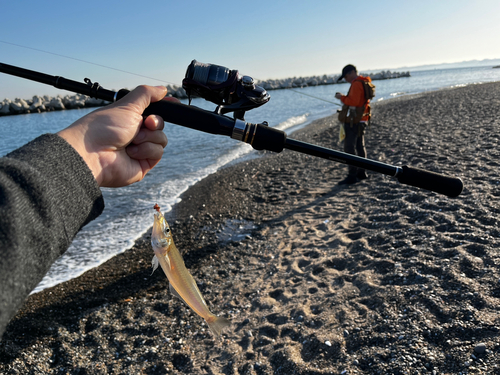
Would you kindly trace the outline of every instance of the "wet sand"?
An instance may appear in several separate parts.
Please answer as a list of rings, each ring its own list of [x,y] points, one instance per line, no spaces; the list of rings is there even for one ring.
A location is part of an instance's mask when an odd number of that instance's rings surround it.
[[[264,153],[261,158],[220,170],[189,189],[169,217],[174,239],[212,311],[231,319],[233,325],[219,338],[214,338],[202,320],[168,292],[168,283],[162,271],[151,274],[152,249],[147,234],[131,249],[78,278],[31,296],[9,326],[0,344],[0,374],[440,374],[500,374],[500,233],[498,229],[500,186],[498,176],[500,140],[500,82],[437,91],[378,103],[373,106],[374,119],[367,135],[368,158],[394,165],[405,164],[462,178],[465,188],[457,199],[400,184],[393,178],[369,172],[370,178],[351,186],[336,185],[347,174],[347,166],[286,150],[280,154]],[[338,121],[333,116],[317,121],[289,137],[339,150]]]

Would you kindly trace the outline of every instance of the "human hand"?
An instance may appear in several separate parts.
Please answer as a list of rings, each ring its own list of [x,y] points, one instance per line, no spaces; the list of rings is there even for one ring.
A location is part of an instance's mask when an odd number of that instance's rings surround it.
[[[340,100],[342,96],[342,94],[338,92],[335,94],[335,98]]]
[[[165,97],[168,90],[164,87],[139,86],[117,102],[88,114],[57,134],[63,138],[81,155],[91,170],[100,187],[119,187],[128,185],[141,180],[160,160],[168,141],[166,136],[163,132],[164,122],[160,116],[151,115],[144,119],[142,113],[151,103],[159,101]]]

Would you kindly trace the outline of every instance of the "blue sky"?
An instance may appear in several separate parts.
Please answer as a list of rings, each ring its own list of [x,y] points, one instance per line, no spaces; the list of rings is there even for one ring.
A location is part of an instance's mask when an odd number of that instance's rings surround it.
[[[158,1],[95,1],[82,2],[62,1],[3,1],[0,15],[0,62],[80,81],[87,77],[109,89],[132,88],[140,84],[180,84],[191,59],[222,65],[260,79],[329,74],[338,74],[344,65],[352,63],[360,70],[394,69],[429,64],[500,58],[499,38],[500,32],[500,4],[498,0],[456,1],[294,1]],[[36,94],[67,94],[54,88],[0,73],[0,98],[29,98]],[[157,79],[148,79],[78,61],[82,60]],[[40,52],[32,49],[47,51],[53,54]],[[72,60],[57,55],[70,56]]]

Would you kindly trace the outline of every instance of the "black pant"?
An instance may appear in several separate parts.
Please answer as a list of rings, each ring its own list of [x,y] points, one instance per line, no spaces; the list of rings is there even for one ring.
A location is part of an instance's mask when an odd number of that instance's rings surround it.
[[[345,131],[344,148],[344,152],[366,158],[366,152],[365,141],[364,136],[366,128],[366,123],[360,123],[351,125],[350,123],[345,123],[344,126]],[[364,174],[365,170],[364,169],[349,165],[349,176],[356,176],[359,174]]]

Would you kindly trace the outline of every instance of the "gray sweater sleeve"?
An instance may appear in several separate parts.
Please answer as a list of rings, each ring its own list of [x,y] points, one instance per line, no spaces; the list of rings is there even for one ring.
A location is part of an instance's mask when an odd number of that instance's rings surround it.
[[[9,321],[22,305],[29,294],[41,280],[55,260],[66,251],[74,237],[83,226],[100,215],[104,207],[102,194],[89,168],[77,152],[62,138],[52,133],[40,137],[0,159],[0,338]]]

